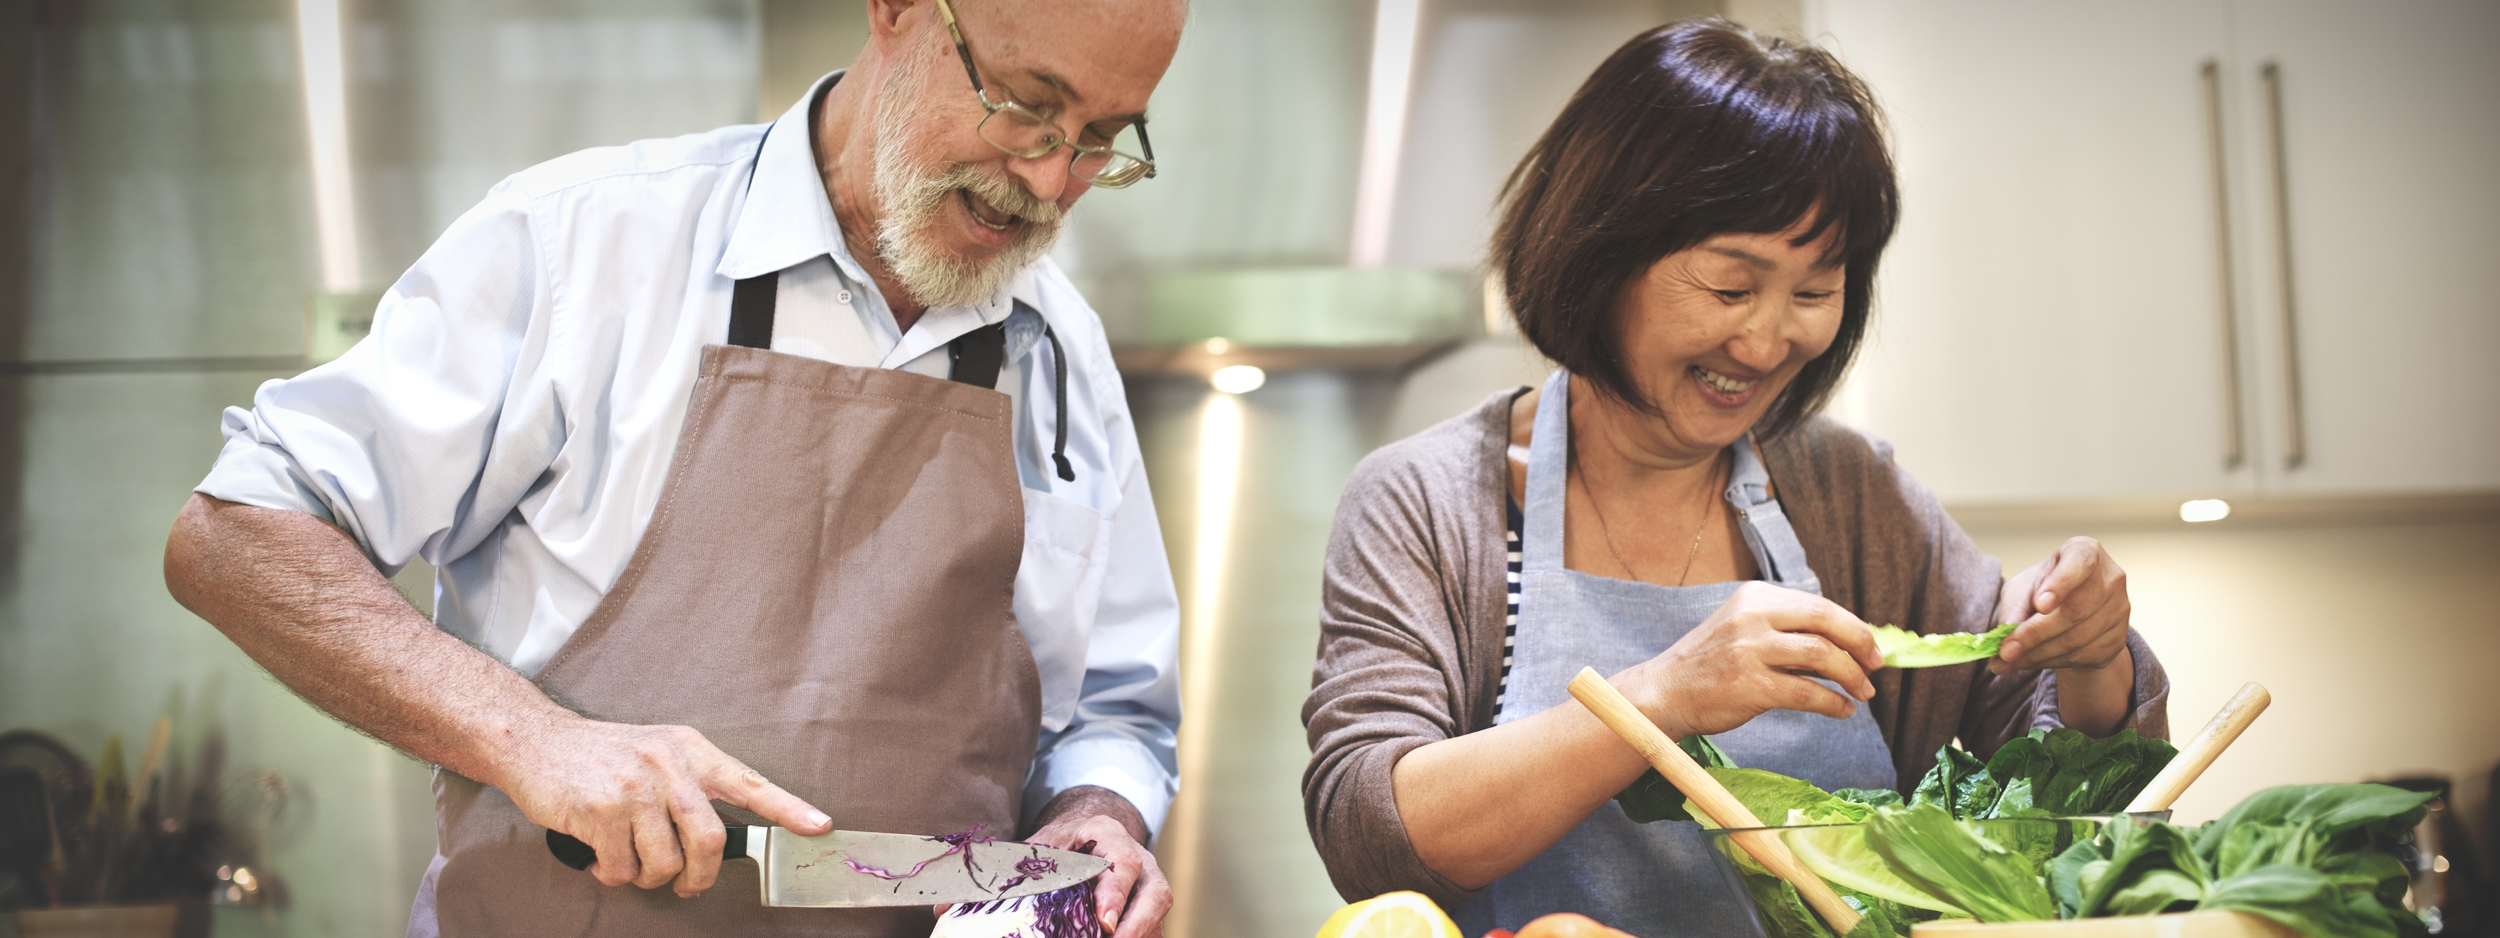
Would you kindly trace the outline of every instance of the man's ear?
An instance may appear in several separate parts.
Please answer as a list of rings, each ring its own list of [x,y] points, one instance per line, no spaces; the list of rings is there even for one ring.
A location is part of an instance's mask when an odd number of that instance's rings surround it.
[[[872,38],[881,39],[891,39],[904,28],[904,20],[913,8],[923,5],[926,0],[867,0],[867,11]]]

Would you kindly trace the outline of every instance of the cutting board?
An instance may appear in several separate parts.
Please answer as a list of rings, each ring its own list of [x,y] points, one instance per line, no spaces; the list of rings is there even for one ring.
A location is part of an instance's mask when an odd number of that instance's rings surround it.
[[[1912,938],[2303,938],[2269,919],[2239,911],[2209,911],[2146,916],[2112,917],[2061,921],[1984,924],[1965,919],[1942,920],[1913,926]]]

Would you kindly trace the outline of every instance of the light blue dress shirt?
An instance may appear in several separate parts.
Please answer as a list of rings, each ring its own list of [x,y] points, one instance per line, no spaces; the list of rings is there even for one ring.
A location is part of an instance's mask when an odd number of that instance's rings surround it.
[[[436,625],[531,676],[564,644],[624,568],[658,501],[705,345],[724,343],[733,281],[781,270],[773,349],[848,364],[946,376],[949,340],[1004,319],[1008,360],[997,387],[1015,400],[1015,450],[1025,506],[1025,546],[1013,607],[1041,674],[1043,733],[1025,799],[1029,813],[1068,787],[1096,784],[1127,797],[1158,831],[1176,788],[1178,603],[1123,389],[1098,317],[1051,260],[1037,262],[981,307],[931,308],[906,332],[846,247],[813,158],[808,105],[839,73],[826,76],[773,126],[751,125],[573,153],[510,176],[456,222],[382,297],[370,336],[336,361],[258,388],[252,407],[226,410],[224,451],[198,491],[227,501],[313,513],[344,528],[386,574],[421,556],[437,566]],[[1063,482],[1050,462],[1056,395],[1044,324],[1066,348],[1067,445],[1077,479]]]

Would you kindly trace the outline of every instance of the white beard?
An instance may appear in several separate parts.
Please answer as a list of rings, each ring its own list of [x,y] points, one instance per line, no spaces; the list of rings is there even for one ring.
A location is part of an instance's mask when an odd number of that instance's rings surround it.
[[[1063,226],[1058,204],[1037,199],[1011,180],[964,165],[915,164],[908,142],[916,118],[908,92],[919,88],[928,65],[925,57],[912,57],[898,63],[882,92],[876,111],[873,186],[883,213],[874,249],[908,295],[928,308],[975,306],[995,298],[1009,278],[1037,261],[1052,248]],[[986,262],[955,257],[939,244],[934,229],[949,200],[965,191],[1024,222],[1014,241]]]

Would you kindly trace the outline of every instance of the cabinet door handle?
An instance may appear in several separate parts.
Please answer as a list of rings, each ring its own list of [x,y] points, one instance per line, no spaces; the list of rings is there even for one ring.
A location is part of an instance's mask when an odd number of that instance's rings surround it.
[[[2265,93],[2273,191],[2280,316],[2288,420],[2285,465],[2293,470],[2304,466],[2306,454],[2305,419],[2294,285],[2294,250],[2289,214],[2290,188],[2288,178],[2282,87],[2279,63],[2270,59],[2260,67],[2260,76]]]
[[[2215,59],[2206,59],[2201,67],[2211,162],[2222,331],[2225,426],[2224,468],[2237,469],[2246,458],[2239,342],[2236,314],[2237,304],[2229,189],[2230,177],[2225,141],[2226,133],[2220,63]]]

